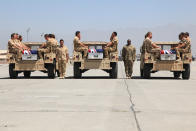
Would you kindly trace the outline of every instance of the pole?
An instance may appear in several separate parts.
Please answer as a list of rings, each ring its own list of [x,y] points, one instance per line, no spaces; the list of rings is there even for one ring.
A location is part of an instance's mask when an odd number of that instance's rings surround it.
[[[29,27],[26,32],[27,32],[27,43],[29,40],[29,33],[31,29],[30,27]]]
[[[28,31],[27,33],[27,43],[28,41]]]

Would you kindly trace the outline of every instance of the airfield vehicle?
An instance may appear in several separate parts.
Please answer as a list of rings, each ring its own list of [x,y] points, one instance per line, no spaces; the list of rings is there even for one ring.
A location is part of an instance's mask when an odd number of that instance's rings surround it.
[[[44,73],[48,73],[48,77],[52,79],[54,79],[56,75],[56,71],[57,72],[59,76],[59,73],[57,67],[56,57],[55,48],[52,48],[52,51],[49,53],[45,53],[43,59],[38,59],[38,55],[37,53],[35,54],[17,54],[9,53],[9,51],[7,55],[7,59],[9,66],[9,75],[11,79],[15,79],[17,78],[19,73],[23,73],[25,78],[30,78],[31,74],[31,72],[38,71],[40,71]],[[26,43],[23,43],[26,45],[36,52],[37,52],[38,48],[44,43],[34,42],[30,42]]]
[[[88,56],[88,58],[83,58],[82,56],[84,55],[80,52],[75,52],[74,50],[73,57],[73,64],[74,78],[81,78],[83,73],[89,70],[94,69],[99,69],[104,71],[108,73],[109,73],[110,78],[116,79],[117,78],[118,68],[118,51],[110,53],[109,56],[110,56],[109,59],[103,58],[103,47],[107,45],[107,42],[82,42],[89,47]]]
[[[159,58],[157,58],[155,57],[155,53],[147,53],[146,51],[142,52],[141,50],[141,56],[140,71],[141,77],[145,77],[143,78],[148,79],[151,77],[151,73],[154,73],[160,71],[168,71],[173,72],[174,78],[179,78],[181,75],[182,73],[182,78],[185,79],[189,79],[190,77],[190,64],[192,61],[192,54],[190,53],[182,53],[181,56],[181,60],[176,60],[176,53],[171,53],[167,52],[178,45],[178,42],[157,42],[157,45],[163,50],[161,51],[166,51],[166,53],[160,54]]]

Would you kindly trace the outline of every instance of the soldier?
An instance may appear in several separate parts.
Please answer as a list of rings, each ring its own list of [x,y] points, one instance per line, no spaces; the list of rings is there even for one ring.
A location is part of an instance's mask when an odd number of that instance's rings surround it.
[[[40,59],[43,59],[43,53],[48,53],[52,52],[57,53],[55,52],[58,44],[57,40],[55,39],[55,35],[53,34],[49,34],[48,36],[48,40],[46,41],[45,48],[39,48],[38,50],[38,54]]]
[[[61,79],[65,78],[66,69],[66,65],[68,62],[69,56],[68,52],[68,48],[64,45],[64,41],[62,38],[60,41],[60,46],[61,47],[57,48],[57,57],[58,67],[60,75],[60,79]]]
[[[23,50],[22,46],[19,44],[18,38],[18,34],[17,33],[13,33],[12,35],[11,33],[11,38],[8,42],[8,49],[10,53],[15,53],[15,54],[19,52],[22,52]]]
[[[191,39],[190,36],[188,32],[185,32],[185,37],[189,43],[190,41],[191,43]]]
[[[23,39],[21,35],[19,35],[18,38],[19,45],[24,49],[22,50],[30,50],[30,48],[24,44],[22,42]]]
[[[152,34],[153,33],[149,32],[145,35],[145,39],[142,46],[142,52],[153,53],[155,53],[155,59],[157,59],[160,55],[160,50],[161,50],[159,46],[157,46],[155,42],[154,44],[151,39],[152,39]]]
[[[8,49],[9,53],[13,53],[16,54],[17,52],[17,48],[15,44],[15,40],[14,42],[15,38],[15,33],[13,33],[12,35],[11,33],[11,38],[8,42]]]
[[[48,34],[45,34],[44,37],[46,41],[46,42],[41,45],[40,48],[46,48],[46,43],[48,40],[49,39]]]
[[[131,78],[132,77],[133,69],[133,65],[135,61],[136,57],[136,50],[134,46],[132,44],[131,46],[131,41],[129,38],[127,41],[127,45],[124,46],[122,50],[122,58],[124,62],[126,76],[127,78]]]
[[[23,49],[19,43],[18,38],[18,34],[17,33],[13,33],[12,35],[11,33],[11,38],[8,42],[8,51],[9,53],[13,53],[14,55],[14,57],[16,60],[21,58],[21,54],[23,50]]]
[[[177,60],[181,60],[181,58],[180,54],[183,53],[190,53],[191,51],[191,43],[189,42],[191,42],[188,31],[187,33],[182,32],[182,33],[179,34],[179,39],[180,41],[178,45],[175,49],[176,49]]]
[[[188,32],[187,33],[186,31],[184,36],[187,42],[187,46],[185,47],[185,51],[186,53],[190,53],[191,51],[191,39]]]
[[[117,49],[118,43],[117,32],[113,32],[110,38],[110,42],[104,47],[104,58],[109,58],[109,54],[110,52],[114,52],[118,50]]]
[[[83,56],[83,58],[87,58],[88,48],[88,46],[87,46],[81,42],[80,41],[81,38],[80,31],[78,31],[75,33],[75,37],[73,41],[74,45],[74,51],[84,53]]]

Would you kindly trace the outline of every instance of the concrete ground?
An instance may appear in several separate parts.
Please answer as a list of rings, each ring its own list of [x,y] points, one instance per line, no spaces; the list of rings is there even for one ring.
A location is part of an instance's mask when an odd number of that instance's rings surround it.
[[[139,63],[135,63],[134,68],[134,76],[132,80],[125,79],[123,63],[119,61],[119,76],[118,80],[108,79],[108,74],[102,71],[96,70],[92,70],[85,73],[83,79],[72,79],[72,68],[70,65],[67,71],[68,78],[64,80],[54,79],[56,80],[47,79],[46,74],[38,72],[34,72],[31,79],[24,79],[21,73],[19,80],[10,80],[8,77],[8,65],[0,65],[0,131],[195,131],[196,129],[196,63],[192,63],[191,78],[190,80],[173,79],[172,73],[168,72],[160,72],[152,75],[152,79],[148,80],[141,79],[139,76]]]

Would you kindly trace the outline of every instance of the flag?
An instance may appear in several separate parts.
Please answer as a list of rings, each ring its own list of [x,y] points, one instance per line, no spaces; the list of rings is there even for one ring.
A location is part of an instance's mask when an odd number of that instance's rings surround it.
[[[88,52],[91,53],[97,53],[96,49],[89,49]]]
[[[24,50],[22,53],[25,55],[30,55],[31,53],[32,52],[28,50]]]
[[[97,51],[96,49],[97,53],[103,53],[103,49],[97,49]]]
[[[160,54],[176,54],[176,51],[174,50],[162,50],[161,49]]]
[[[37,50],[31,50],[31,52],[30,50],[31,54],[38,54]]]

